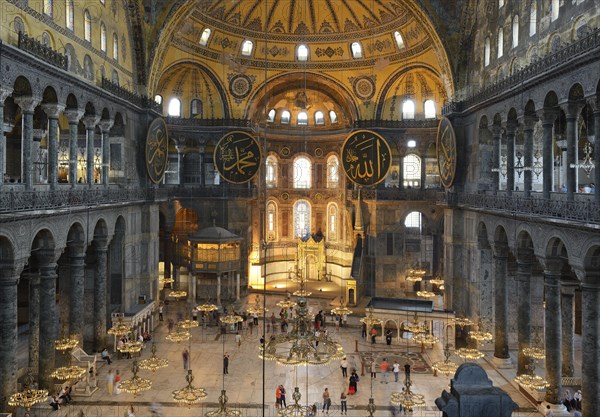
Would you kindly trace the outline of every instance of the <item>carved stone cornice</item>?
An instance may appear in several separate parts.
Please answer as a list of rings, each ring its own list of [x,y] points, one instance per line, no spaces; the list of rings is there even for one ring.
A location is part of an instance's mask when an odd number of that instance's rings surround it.
[[[19,106],[24,113],[33,113],[38,104],[41,102],[41,97],[29,96],[19,96],[14,98],[14,102]]]

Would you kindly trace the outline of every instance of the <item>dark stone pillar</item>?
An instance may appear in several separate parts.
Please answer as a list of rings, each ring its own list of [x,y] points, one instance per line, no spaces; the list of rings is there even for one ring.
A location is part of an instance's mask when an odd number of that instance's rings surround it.
[[[0,190],[1,192],[4,182],[4,176],[6,169],[4,162],[4,156],[6,153],[6,139],[4,135],[4,102],[7,98],[11,96],[13,89],[10,87],[0,87]]]
[[[424,155],[423,155],[421,159],[421,179],[420,177],[421,184],[420,189],[423,191],[427,190],[426,189],[426,159]]]
[[[508,344],[508,304],[507,281],[508,277],[507,270],[508,248],[505,244],[496,242],[494,246],[494,283],[495,291],[494,295],[495,301],[495,342],[494,357],[502,360],[506,360],[510,359]]]
[[[84,319],[85,315],[84,296],[85,290],[84,286],[85,282],[85,248],[82,246],[70,246],[69,251],[70,281],[69,314],[70,334],[76,336],[80,342],[80,346],[83,347]]]
[[[185,148],[185,144],[178,144],[180,143],[176,144],[176,148],[178,156],[178,172],[179,186],[184,186],[185,182],[184,171],[184,156],[183,152]]]
[[[36,257],[39,263],[40,281],[40,311],[43,307],[43,314],[40,314],[40,346],[39,369],[39,381],[40,387],[50,390],[54,388],[53,381],[50,375],[55,366],[55,341],[58,335],[57,330],[58,315],[56,301],[56,286],[57,276],[56,269],[57,267],[55,254],[53,250],[40,249]]]
[[[600,323],[600,276],[589,277],[589,275],[586,280],[594,282],[585,282],[581,284],[582,292],[582,364],[582,403],[583,417],[595,417],[600,415],[600,403],[598,400],[600,397],[600,329],[597,324]]]
[[[398,186],[399,190],[405,189],[404,188],[404,166],[403,164],[404,160],[404,156],[400,156],[399,167],[399,184]]]
[[[107,257],[108,247],[106,238],[102,239],[96,238],[94,241],[94,247],[96,255],[96,262],[94,272],[94,333],[95,337],[94,342],[95,351],[100,351],[106,346],[107,340]]]
[[[48,181],[51,190],[56,190],[58,183],[58,118],[60,114],[64,109],[64,106],[56,104],[43,104],[42,107],[48,118],[48,123],[49,127],[48,134]]]
[[[86,182],[89,188],[91,188],[95,182],[94,175],[94,170],[95,166],[94,161],[95,152],[94,141],[94,137],[95,129],[100,119],[98,116],[84,116],[83,122],[86,128]]]
[[[562,334],[562,340],[561,344],[562,350],[562,372],[563,376],[572,377],[574,376],[574,298],[575,286],[570,283],[564,283],[561,287],[561,292]]]
[[[594,197],[595,202],[600,203],[600,190],[597,188],[600,187],[600,151],[596,151],[596,149],[600,150],[600,97],[596,97],[596,98],[588,100],[588,103],[594,112],[594,138],[595,136],[594,144],[594,167],[595,165],[594,173],[594,177],[595,185],[596,189]]]
[[[522,352],[524,347],[528,347],[531,343],[531,292],[530,287],[531,283],[532,263],[533,251],[529,249],[517,249],[517,272],[516,274],[518,289],[517,311],[518,315],[518,363],[517,374],[519,375],[527,373],[527,367],[529,360]]]
[[[164,229],[164,238],[163,242],[164,254],[164,278],[171,278],[171,229]]]
[[[199,152],[199,156],[200,156],[199,160],[200,166],[200,179],[201,185],[203,188],[206,184],[206,176],[205,155],[205,149],[204,147],[200,147]]]
[[[492,189],[495,195],[500,187],[500,165],[502,129],[499,125],[491,125],[490,128],[492,132],[493,137],[492,152]]]
[[[104,188],[108,188],[109,182],[109,175],[110,153],[110,145],[109,132],[113,125],[114,121],[112,120],[101,120],[99,124],[101,131],[101,142],[102,156],[101,179],[101,183]]]
[[[14,99],[15,103],[21,108],[23,115],[22,128],[22,153],[23,157],[22,164],[22,176],[21,180],[25,185],[26,190],[33,190],[33,157],[32,153],[33,145],[33,116],[35,108],[39,103],[39,99],[29,96],[22,96]]]
[[[557,117],[557,111],[554,109],[545,109],[539,113],[543,128],[543,176],[543,198],[550,199],[550,193],[552,192],[553,184],[553,169],[554,165],[553,154],[553,133],[554,123]]]
[[[65,117],[67,117],[69,124],[69,171],[68,178],[71,188],[74,188],[78,181],[77,174],[78,145],[78,123],[83,115],[82,111],[75,109],[67,109],[64,113]]]
[[[576,138],[576,129],[577,117],[579,110],[579,106],[573,105],[567,105],[565,109],[566,117],[566,129],[567,151],[566,171],[567,177],[566,181],[567,189],[567,200],[574,201],[574,195],[577,191],[577,179],[576,168],[570,166],[577,163],[576,156],[577,147]]]
[[[561,363],[562,357],[561,350],[562,328],[561,306],[560,295],[560,285],[562,261],[555,259],[546,259],[544,273],[546,313],[545,318],[546,379],[550,385],[546,390],[546,395],[545,400],[549,403],[556,404],[560,404],[563,398],[562,391],[562,370]]]
[[[535,124],[538,119],[536,115],[528,115],[524,117],[523,127],[524,139],[524,165],[527,169],[524,170],[524,193],[525,197],[530,197],[532,189],[533,173],[533,132]]]
[[[515,186],[515,172],[514,168],[515,162],[515,137],[516,133],[517,125],[516,121],[509,120],[506,125],[507,153],[507,195],[511,196]]]
[[[19,279],[19,273],[11,262],[0,262],[0,339],[2,342],[0,344],[0,382],[0,411],[6,411],[9,396],[16,392],[17,386],[17,309],[17,287]]]
[[[29,360],[28,366],[33,369],[37,369],[39,362],[40,309],[40,276],[38,272],[34,272],[23,275],[29,280]]]

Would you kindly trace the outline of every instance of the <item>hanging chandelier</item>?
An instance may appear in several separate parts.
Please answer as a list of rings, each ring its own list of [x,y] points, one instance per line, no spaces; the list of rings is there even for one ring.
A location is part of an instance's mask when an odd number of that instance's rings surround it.
[[[187,292],[182,290],[176,290],[169,292],[170,293],[166,296],[171,297],[176,299],[178,300],[187,297]]]
[[[416,267],[418,268],[410,268],[407,272],[406,280],[410,282],[421,282],[423,278],[426,274],[427,272],[425,269]]]
[[[341,297],[339,306],[334,308],[331,310],[331,314],[337,315],[339,316],[348,315],[352,314],[352,310],[349,309],[346,305],[346,303],[344,297]]]
[[[192,374],[192,369],[188,370],[185,378],[187,383],[187,386],[181,389],[176,390],[172,392],[172,396],[175,401],[179,403],[187,405],[189,407],[193,404],[197,403],[201,400],[207,396],[206,392],[204,388],[197,388],[192,385],[194,378]]]
[[[170,284],[174,283],[174,279],[170,277],[164,277],[163,280],[162,280],[164,284]]]
[[[139,366],[140,368],[149,370],[153,372],[153,373],[157,370],[168,366],[168,360],[166,359],[160,358],[156,356],[156,346],[154,342],[151,349],[152,356],[151,358],[140,361]]]
[[[260,305],[260,301],[259,296],[260,295],[256,294],[254,305],[247,308],[246,310],[249,314],[253,314],[262,315],[269,310]]]
[[[195,308],[199,311],[206,313],[212,312],[213,311],[218,310],[218,307],[216,305],[211,303],[207,301],[206,303],[199,305]]]
[[[410,388],[412,385],[409,374],[407,375],[405,381],[405,389],[401,392],[394,392],[391,394],[390,401],[395,406],[401,405],[405,410],[412,412],[415,406],[417,406],[425,404],[424,397],[423,395],[412,392]]]
[[[545,353],[545,349],[542,345],[541,340],[537,332],[533,344],[529,346],[522,349],[524,356],[531,358],[535,360],[542,360],[546,357]]]
[[[119,388],[123,391],[127,393],[133,394],[134,398],[141,392],[146,391],[150,389],[152,385],[152,381],[150,379],[142,378],[137,376],[139,369],[137,360],[133,360],[132,369],[133,375],[131,379],[124,380],[119,383]]]
[[[204,417],[241,417],[241,410],[234,410],[227,407],[228,398],[226,394],[226,389],[222,389],[219,398],[219,408],[209,412],[205,413]]]
[[[367,325],[369,327],[377,326],[382,324],[383,320],[377,317],[374,317],[373,312],[374,314],[374,310],[373,305],[369,306],[368,314],[364,317],[360,319],[360,322]]]
[[[425,298],[430,298],[435,297],[435,293],[434,293],[430,291],[422,290],[424,291],[417,291],[417,296]]]
[[[287,309],[291,308],[296,307],[297,303],[291,300],[289,296],[287,296],[285,300],[282,300],[276,303],[277,306],[283,309]]]
[[[24,408],[28,411],[36,404],[46,402],[49,394],[48,390],[42,389],[43,390],[33,388],[34,382],[32,371],[29,370],[24,382],[25,382],[23,386],[24,390],[11,395],[8,400],[8,405],[12,407],[20,407]]]
[[[107,330],[108,335],[113,335],[116,337],[120,337],[124,336],[132,331],[132,326],[124,323],[122,317],[119,317],[118,322],[111,327],[111,328]]]
[[[122,353],[126,353],[130,354],[134,353],[138,353],[142,350],[144,346],[144,342],[139,342],[135,340],[132,337],[132,339],[122,343],[121,345],[117,345],[117,350]]]
[[[183,329],[178,329],[166,335],[166,339],[173,342],[181,343],[182,341],[186,341],[190,339],[192,334],[188,331]]]
[[[472,320],[467,317],[455,316],[457,317],[452,318],[451,321],[454,324],[462,328],[473,325],[474,324]]]
[[[438,286],[439,287],[443,285],[444,285],[445,282],[441,275],[436,275],[436,277],[431,279],[430,282],[430,283]]]
[[[371,397],[370,399],[369,397],[369,402],[366,407],[366,409],[368,413],[368,417],[373,417],[374,412],[376,411],[376,407],[374,403],[374,399]]]
[[[439,342],[439,338],[431,334],[425,333],[417,333],[413,338],[414,341],[418,343],[428,344],[431,345]]]
[[[529,363],[526,367],[527,371],[525,374],[517,375],[514,379],[514,381],[521,385],[531,389],[538,390],[545,389],[550,385],[547,380],[535,374],[536,360],[532,358],[529,358]]]
[[[482,358],[486,355],[485,354],[479,350],[475,348],[460,348],[456,350],[456,354],[460,357],[466,360],[477,360]]]
[[[301,289],[294,292],[293,295],[300,297],[308,297],[313,294],[312,293],[312,292],[307,291],[303,289]]]
[[[81,367],[68,365],[70,366],[58,367],[49,375],[53,378],[63,381],[67,381],[79,378],[86,373],[86,369]]]
[[[69,337],[71,338],[68,337],[60,339],[55,340],[55,349],[64,353],[73,349],[79,345],[79,340],[77,339],[73,336]]]
[[[480,320],[479,319],[478,326],[478,330],[476,331],[470,331],[468,337],[481,343],[485,343],[490,342],[493,338],[492,334],[490,332],[486,332],[483,327],[482,321]]]
[[[273,360],[280,364],[293,366],[302,364],[311,365],[324,365],[333,360],[341,359],[344,355],[341,345],[327,336],[323,333],[316,337],[312,330],[312,323],[308,316],[307,302],[305,298],[301,296],[298,300],[297,314],[292,323],[292,330],[288,333],[280,334],[270,339],[264,346],[261,346],[259,357],[269,360]]]
[[[227,315],[220,317],[220,321],[224,324],[229,325],[234,325],[243,321],[243,318],[235,313],[233,306],[230,306],[230,311]]]
[[[442,374],[447,376],[456,372],[458,365],[450,360],[451,353],[450,351],[450,347],[447,342],[444,348],[444,352],[445,360],[436,362],[432,364],[432,368],[438,372]]]
[[[283,417],[306,417],[312,414],[312,408],[308,406],[302,406],[299,402],[301,398],[301,394],[298,387],[295,387],[292,396],[294,403],[288,406],[281,409],[277,412],[278,416]]]
[[[186,320],[181,320],[177,323],[177,327],[181,328],[182,329],[189,329],[199,327],[199,322],[196,320],[184,319]]]
[[[426,333],[427,331],[425,327],[424,323],[419,322],[418,318],[418,314],[415,312],[413,319],[409,322],[404,324],[403,325],[404,330],[410,332],[414,334]]]

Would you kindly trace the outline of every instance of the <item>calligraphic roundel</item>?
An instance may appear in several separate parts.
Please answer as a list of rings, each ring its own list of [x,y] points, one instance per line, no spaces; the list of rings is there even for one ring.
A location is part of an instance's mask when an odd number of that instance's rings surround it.
[[[438,128],[436,144],[437,151],[438,169],[441,181],[445,188],[449,188],[452,186],[455,179],[457,163],[457,149],[455,133],[449,119],[443,117],[440,121]]]
[[[222,178],[231,183],[239,184],[248,182],[256,175],[260,167],[261,153],[258,142],[249,134],[241,131],[232,131],[223,136],[219,141],[215,148],[214,155],[214,162],[217,169]]]
[[[155,183],[159,183],[164,175],[167,166],[168,158],[168,135],[167,126],[163,118],[156,118],[151,123],[148,129],[146,140],[145,153],[145,158],[148,175],[151,181]]]
[[[342,165],[347,177],[353,182],[358,185],[367,186],[372,186],[377,184],[385,179],[391,166],[391,151],[389,146],[385,139],[376,133],[368,130],[360,130],[354,132],[349,135],[342,146]]]

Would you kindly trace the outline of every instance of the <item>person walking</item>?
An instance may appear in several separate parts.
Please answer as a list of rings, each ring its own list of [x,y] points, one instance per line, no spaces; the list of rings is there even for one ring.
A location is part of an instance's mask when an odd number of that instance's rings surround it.
[[[186,370],[186,372],[189,368],[189,352],[187,348],[182,352],[183,366],[184,370]]]
[[[341,414],[343,415],[347,415],[347,396],[345,392],[345,391],[342,390],[340,397],[341,407]]]
[[[323,394],[322,393],[323,401],[323,406],[322,411],[325,411],[327,415],[331,405],[331,402],[330,395],[328,389],[329,388],[325,388]]]
[[[387,345],[391,345],[392,341],[392,331],[389,329],[388,329],[385,334],[386,342]]]
[[[172,331],[174,327],[174,321],[171,319],[169,319],[168,322],[168,333],[170,334]]]
[[[109,368],[106,378],[107,388],[109,396],[111,396],[113,395],[114,383],[115,380],[114,375],[111,368],[110,370]]]
[[[238,331],[237,333],[236,331],[235,340],[235,341],[237,345],[239,349],[241,345],[241,336]]]
[[[163,305],[161,304],[160,303],[158,311],[159,313],[159,321],[163,321]]]
[[[348,364],[347,357],[346,359],[345,355],[340,363],[340,366],[342,371],[342,375],[343,377],[347,377],[347,372]]]
[[[376,343],[376,338],[378,334],[376,329],[374,326],[371,331],[371,343],[374,344]]]
[[[349,385],[348,394],[350,395],[354,395],[357,391],[357,383],[359,380],[359,378],[355,370],[353,370],[349,379]]]
[[[374,358],[371,363],[370,371],[371,373],[371,377],[372,379],[376,379],[377,368],[377,364]]]
[[[198,319],[198,310],[195,306],[192,311],[192,315],[193,321],[197,321]]]
[[[394,360],[393,369],[394,376],[395,380],[395,382],[398,382],[399,376],[400,366],[397,360]]]
[[[118,395],[121,393],[120,383],[122,378],[121,377],[120,372],[117,368],[116,373],[114,379],[114,392],[117,396]]]
[[[284,407],[284,409],[287,405],[286,402],[286,391],[283,385],[279,385],[279,389],[281,394],[280,397],[282,407]]]
[[[276,409],[279,409],[281,406],[281,393],[280,386],[282,385],[279,385],[276,390]]]
[[[223,374],[228,374],[229,356],[227,352],[226,352],[223,357]]]
[[[382,362],[380,364],[380,369],[383,376],[384,381],[381,381],[387,384],[388,382],[387,378],[388,378],[389,363],[388,363],[386,358],[384,358]]]

